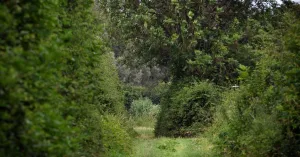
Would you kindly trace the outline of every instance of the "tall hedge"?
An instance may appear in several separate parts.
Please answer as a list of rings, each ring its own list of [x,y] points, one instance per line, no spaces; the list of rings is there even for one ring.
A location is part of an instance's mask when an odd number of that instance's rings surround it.
[[[61,79],[60,70],[62,63],[60,59],[64,54],[59,52],[57,48],[60,44],[57,40],[57,31],[59,27],[59,17],[61,3],[58,1],[44,1],[40,0],[26,1],[19,1],[13,0],[11,1],[2,1],[0,4],[0,37],[0,97],[1,111],[0,138],[1,142],[0,156],[45,156],[52,155],[61,156],[69,153],[74,146],[72,138],[73,132],[68,126],[66,119],[62,117],[59,109],[64,103],[63,98],[59,93]]]
[[[216,115],[215,130],[214,134],[216,138],[215,142],[217,154],[223,156],[300,156],[300,147],[299,138],[300,129],[299,120],[300,115],[299,110],[299,49],[299,29],[299,16],[298,18],[299,8],[296,11],[288,12],[283,15],[282,24],[283,28],[270,31],[266,34],[263,30],[256,38],[264,42],[265,48],[258,50],[262,55],[260,60],[257,64],[257,66],[244,81],[241,85],[240,89],[233,91],[226,91],[223,98],[223,102],[220,106]]]
[[[130,153],[130,137],[123,114],[124,110],[123,102],[124,98],[121,90],[113,57],[105,44],[100,18],[95,9],[94,0],[77,0],[73,1],[59,0],[52,0],[48,1],[38,0],[27,1],[23,0],[13,0],[11,1],[1,1],[0,6],[0,106],[0,156],[108,156],[112,153],[122,155]],[[111,137],[117,139],[110,142]]]

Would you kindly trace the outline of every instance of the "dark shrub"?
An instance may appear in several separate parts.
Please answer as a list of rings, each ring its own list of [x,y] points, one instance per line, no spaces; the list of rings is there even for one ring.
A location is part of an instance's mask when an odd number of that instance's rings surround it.
[[[189,136],[196,133],[201,132],[204,128],[210,124],[212,120],[212,116],[215,106],[219,100],[218,91],[214,85],[210,83],[206,82],[199,82],[191,85],[187,85],[173,86],[169,91],[166,97],[162,100],[161,105],[161,111],[157,123],[155,131],[156,136],[184,136],[188,133]]]

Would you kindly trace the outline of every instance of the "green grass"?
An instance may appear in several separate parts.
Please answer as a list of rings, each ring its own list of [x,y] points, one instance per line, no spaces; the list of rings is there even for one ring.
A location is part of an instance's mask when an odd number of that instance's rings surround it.
[[[166,137],[159,138],[155,138],[154,139],[153,128],[141,127],[136,127],[135,129],[139,134],[139,138],[136,139],[134,143],[134,152],[132,156],[133,157],[210,157],[212,146],[207,139],[203,138],[164,138]]]
[[[154,129],[150,127],[135,127],[134,129],[138,134],[139,135],[138,138],[141,139],[145,139],[145,140],[149,139],[154,138]]]

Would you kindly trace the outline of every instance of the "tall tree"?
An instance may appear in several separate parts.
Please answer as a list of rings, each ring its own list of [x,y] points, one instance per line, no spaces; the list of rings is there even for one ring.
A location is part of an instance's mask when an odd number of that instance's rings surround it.
[[[122,47],[124,55],[128,58],[138,55],[145,63],[154,62],[166,66],[170,69],[175,80],[184,77],[193,77],[204,80],[208,79],[220,85],[224,85],[228,83],[234,83],[237,76],[236,68],[241,64],[250,66],[254,64],[253,61],[247,60],[245,56],[254,55],[250,53],[244,54],[243,49],[251,36],[247,31],[247,18],[258,16],[268,12],[275,3],[271,1],[192,1],[194,0],[184,1],[171,0],[165,1],[157,1],[141,1],[137,7],[133,8],[129,7],[121,1],[107,1],[102,3],[103,8],[111,20],[112,25],[117,26],[117,30],[111,29],[111,36],[117,40],[115,44]]]

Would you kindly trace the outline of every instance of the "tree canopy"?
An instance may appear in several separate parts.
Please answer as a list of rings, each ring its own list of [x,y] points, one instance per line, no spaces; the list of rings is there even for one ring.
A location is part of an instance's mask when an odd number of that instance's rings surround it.
[[[151,127],[155,122],[155,137],[188,137],[205,138],[213,144],[210,156],[300,156],[300,103],[300,4],[287,0],[279,4],[274,0],[51,0],[45,1],[41,0],[0,0],[0,156],[32,156],[36,157],[59,156],[131,156],[136,133],[132,127],[144,124]],[[168,144],[156,147],[168,149]]]

